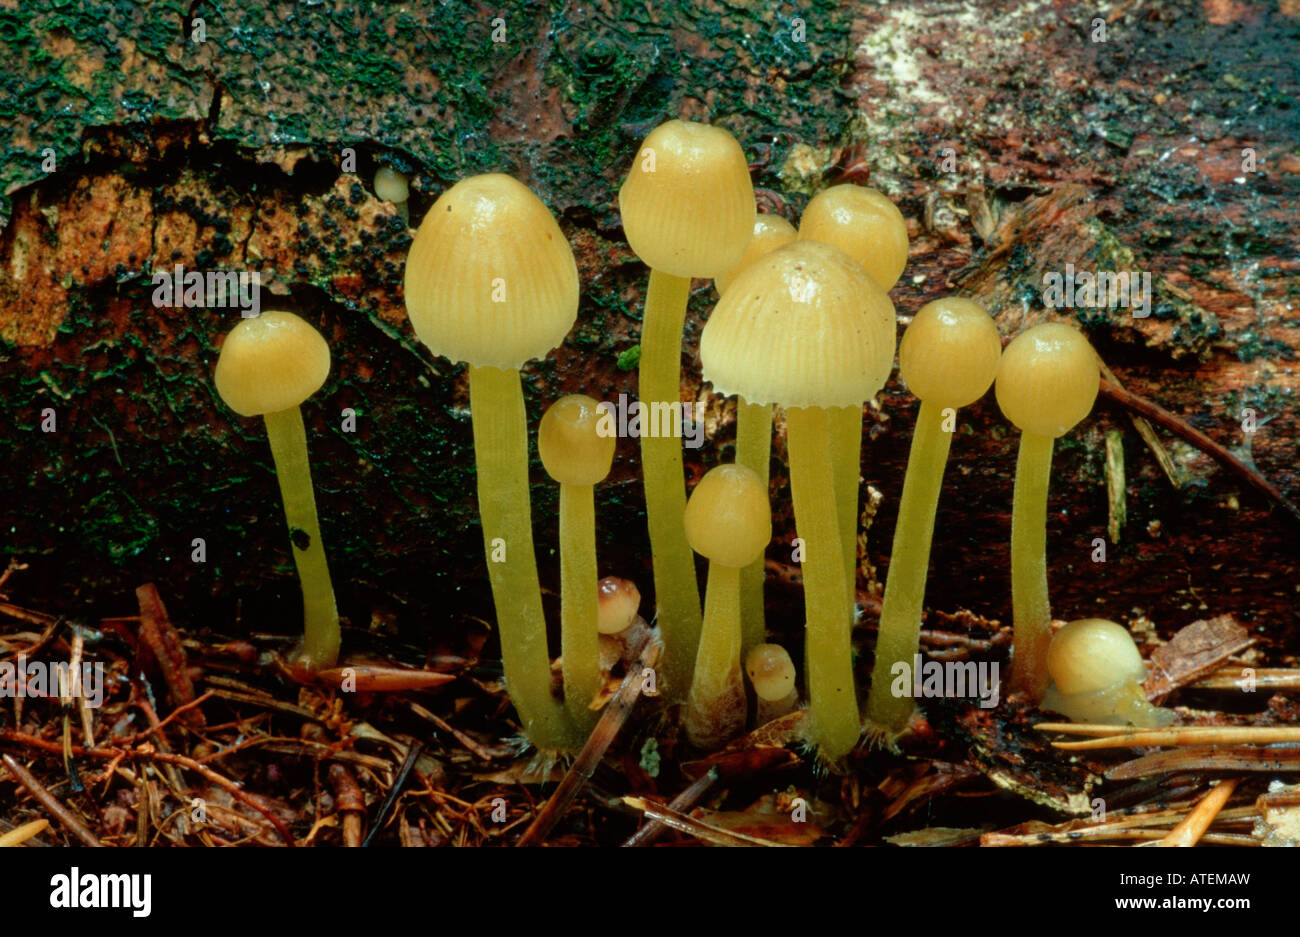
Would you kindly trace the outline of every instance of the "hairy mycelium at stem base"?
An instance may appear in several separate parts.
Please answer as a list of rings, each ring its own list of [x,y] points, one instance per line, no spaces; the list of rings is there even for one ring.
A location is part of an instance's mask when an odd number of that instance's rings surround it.
[[[747,162],[738,142],[724,129],[672,119],[656,128],[643,142],[619,195],[619,208],[630,247],[651,270],[642,330],[639,396],[644,405],[680,402],[681,339],[691,277],[713,277],[736,266],[751,236],[756,211]],[[668,697],[681,700],[689,688],[701,625],[701,612],[693,559],[681,528],[685,501],[681,444],[678,438],[643,435],[641,442],[647,516],[651,542],[658,621],[665,646],[663,669]]]

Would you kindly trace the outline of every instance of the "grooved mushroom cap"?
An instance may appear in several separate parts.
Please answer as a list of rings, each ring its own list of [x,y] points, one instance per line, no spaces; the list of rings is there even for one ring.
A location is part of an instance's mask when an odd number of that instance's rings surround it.
[[[1049,672],[1058,690],[1067,694],[1092,692],[1108,688],[1124,680],[1144,681],[1146,673],[1145,664],[1129,631],[1115,622],[1096,618],[1073,621],[1067,624],[1053,638],[1048,653],[1047,663]]]
[[[231,409],[243,416],[250,417],[297,407],[323,385],[330,368],[330,352],[325,339],[312,325],[293,313],[282,311],[266,311],[257,317],[242,320],[227,334],[220,350],[214,374],[214,382],[219,395]]]
[[[765,255],[743,270],[719,301],[701,334],[700,351],[704,377],[720,395],[740,394],[750,403],[779,404],[788,407],[833,407],[860,406],[884,386],[892,367],[896,336],[895,310],[890,299],[858,266],[833,247],[814,241],[798,240]]]
[[[791,659],[784,647],[776,644],[767,643],[757,645],[746,655],[746,671],[758,697],[765,701],[772,702],[785,699],[795,687],[795,669]]]
[[[751,237],[756,209],[747,161],[737,140],[723,128],[672,119],[653,130],[642,145],[619,193],[619,208],[629,245],[641,260],[650,267],[678,277],[714,277],[737,266]]]
[[[944,408],[960,408],[976,401],[988,390],[996,376],[1002,349],[999,333],[991,317],[979,304],[961,297],[948,297],[929,302],[917,312],[904,334],[899,347],[899,374],[916,397]]]
[[[799,237],[832,244],[857,262],[886,292],[896,284],[907,262],[909,247],[906,224],[901,212],[887,196],[872,188],[850,184],[843,184],[826,189],[810,200],[801,219]]]
[[[546,206],[523,183],[500,173],[465,178],[442,194],[420,224],[407,259],[404,284],[408,315],[416,335],[434,354],[477,366],[516,369],[529,360],[542,357],[561,343],[576,319],[579,291],[577,269],[569,244]]]
[[[714,562],[727,567],[744,567],[761,555],[771,538],[771,517],[767,487],[753,470],[738,464],[724,464],[708,471],[693,490],[687,504],[684,519],[686,537],[692,549]]]
[[[558,483],[576,485],[595,485],[608,475],[615,449],[616,440],[613,434],[601,435],[601,415],[597,401],[586,395],[568,395],[557,400],[545,411],[540,423],[538,437],[538,451],[545,470]]]
[[[1055,438],[1064,435],[1090,412],[1099,390],[1100,372],[1096,353],[1081,332],[1063,323],[1045,323],[1033,327],[1014,338],[1002,354],[995,383],[995,394],[1004,415],[1024,432]]]
[[[714,284],[720,296],[739,273],[760,257],[796,239],[797,235],[794,227],[784,218],[776,215],[758,214],[754,221],[753,232],[745,251],[737,265],[726,272],[715,277]]]

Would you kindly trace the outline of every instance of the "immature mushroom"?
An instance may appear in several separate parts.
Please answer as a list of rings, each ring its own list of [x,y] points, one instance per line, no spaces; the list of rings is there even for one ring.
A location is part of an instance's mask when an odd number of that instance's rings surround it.
[[[692,548],[710,561],[701,637],[683,723],[691,743],[701,748],[715,748],[744,729],[746,702],[741,664],[740,571],[762,553],[771,538],[771,514],[767,488],[751,469],[735,464],[717,466],[705,474],[692,492],[684,513],[684,529]]]
[[[1032,703],[1040,701],[1048,681],[1046,659],[1051,637],[1051,618],[1046,568],[1046,511],[1054,439],[1066,433],[1089,413],[1099,391],[1100,369],[1095,351],[1079,331],[1063,323],[1045,323],[1033,327],[1014,338],[1001,356],[994,391],[1005,417],[1022,430],[1014,488],[1011,539],[1011,570],[1014,654],[1011,690],[1025,693]]]
[[[801,219],[798,234],[800,239],[819,241],[834,246],[859,265],[885,293],[893,287],[907,262],[909,244],[905,220],[897,207],[882,193],[872,188],[843,183],[825,190],[810,200]],[[838,408],[830,413],[831,454],[847,583],[850,589],[849,600],[850,616],[856,613],[857,543],[863,422],[862,408]]]
[[[529,738],[540,747],[556,749],[580,745],[582,739],[550,692],[550,667],[531,527],[528,467],[528,430],[518,369],[529,359],[542,357],[561,343],[576,319],[579,287],[575,261],[566,239],[544,204],[520,182],[502,174],[468,177],[443,193],[423,220],[412,243],[405,271],[405,295],[409,318],[418,337],[435,354],[468,363],[479,507],[508,690]]]
[[[852,667],[851,624],[845,603],[849,594],[832,478],[827,409],[859,407],[884,385],[892,366],[896,329],[892,305],[855,263],[831,246],[801,239],[762,257],[738,276],[717,305],[703,331],[699,348],[705,377],[719,394],[738,393],[752,402],[785,406],[792,495],[798,536],[802,539],[807,638],[806,654],[812,738],[830,760],[844,755],[858,742],[860,723]]]
[[[595,534],[594,486],[608,475],[617,441],[596,431],[600,414],[597,401],[583,394],[561,397],[543,414],[538,433],[538,453],[546,471],[560,486],[561,626],[562,667],[566,707],[577,728],[589,729],[596,719],[590,705],[603,686],[599,661],[598,592]]]
[[[749,403],[742,397],[737,398],[736,462],[753,470],[765,485],[769,483],[770,454],[772,430],[772,407],[767,404]],[[755,220],[751,239],[740,262],[726,274],[715,277],[714,284],[720,296],[740,272],[759,258],[794,240],[797,236],[794,227],[779,215],[758,214]],[[761,555],[743,570],[741,576],[742,646],[745,651],[764,641],[766,634],[764,592],[766,556]]]
[[[601,579],[598,585],[598,609],[597,628],[599,632],[600,664],[602,671],[609,671],[620,661],[629,661],[635,658],[642,648],[642,642],[658,638],[638,613],[641,599],[639,588],[630,580],[610,576]]]
[[[392,168],[382,165],[376,172],[374,179],[374,190],[377,197],[383,200],[391,202],[397,207],[399,216],[404,222],[409,222],[408,202],[409,198],[409,187],[406,177]]]
[[[1042,708],[1062,713],[1077,722],[1097,724],[1131,725],[1144,728],[1156,728],[1169,725],[1175,719],[1172,711],[1151,705],[1141,685],[1146,677],[1146,667],[1129,631],[1115,622],[1096,618],[1073,621],[1067,624],[1052,638],[1046,663],[1052,680],[1043,699]]]
[[[340,635],[337,611],[318,521],[300,405],[324,384],[330,368],[330,351],[322,335],[306,321],[290,312],[268,311],[257,317],[241,320],[224,338],[213,378],[219,395],[231,409],[245,417],[263,416],[303,593],[305,638],[302,659],[310,670],[333,668],[338,658]]]
[[[896,697],[891,693],[895,665],[903,664],[910,670],[919,648],[919,632],[934,521],[957,411],[983,396],[995,378],[1001,350],[1000,336],[992,319],[982,307],[968,299],[953,297],[932,301],[917,312],[902,339],[899,351],[899,374],[920,402],[899,506],[882,608],[867,710],[868,721],[888,738],[905,729],[914,705],[910,696]]]
[[[755,725],[761,726],[773,720],[789,714],[798,708],[798,698],[795,668],[788,652],[782,646],[772,643],[763,643],[752,648],[746,656],[746,672],[754,689],[757,702],[756,708]]]
[[[639,389],[641,404],[662,414],[665,409],[679,410],[682,331],[692,277],[713,277],[732,269],[739,262],[750,239],[756,212],[753,191],[744,154],[734,137],[724,129],[672,119],[653,130],[642,145],[619,195],[620,212],[629,245],[651,269],[642,326]],[[659,625],[665,646],[663,669],[671,698],[681,699],[689,687],[701,626],[701,612],[693,559],[681,525],[686,500],[680,439],[671,436],[646,434],[641,437],[643,472]]]

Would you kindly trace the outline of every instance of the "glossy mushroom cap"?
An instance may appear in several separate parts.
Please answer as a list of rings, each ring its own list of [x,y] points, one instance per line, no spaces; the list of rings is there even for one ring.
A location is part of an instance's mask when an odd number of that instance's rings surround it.
[[[762,700],[770,702],[786,699],[794,688],[796,675],[794,666],[788,653],[781,645],[766,643],[753,647],[746,657],[746,671],[757,696]]]
[[[406,202],[409,198],[409,189],[408,182],[405,176],[389,167],[383,166],[376,171],[374,179],[374,190],[377,197],[383,200],[399,204]]]
[[[722,395],[740,394],[750,403],[778,404],[789,407],[859,407],[884,385],[892,368],[896,336],[895,311],[889,296],[839,250],[819,242],[798,240],[761,257],[740,273],[719,301],[702,332],[700,349],[704,377]]]
[[[619,194],[619,208],[628,242],[640,259],[650,267],[678,277],[714,277],[737,266],[751,237],[756,210],[747,161],[737,140],[723,128],[672,119],[653,130],[641,146]]]
[[[1144,681],[1146,673],[1145,664],[1129,631],[1117,623],[1101,619],[1084,619],[1068,623],[1054,636],[1049,649],[1047,663],[1053,681],[1060,692],[1067,694],[1091,693],[1128,680]]]
[[[1096,353],[1081,332],[1063,323],[1045,323],[1033,327],[1014,338],[1002,353],[995,384],[996,397],[1004,415],[1024,432],[1055,438],[1065,434],[1090,412],[1099,390],[1100,371]]]
[[[907,263],[909,246],[906,224],[901,212],[887,196],[872,188],[850,184],[843,184],[826,189],[809,201],[800,222],[799,237],[828,243],[838,248],[862,267],[882,289],[887,291],[895,285]]]
[[[556,400],[545,412],[540,423],[538,437],[539,456],[548,474],[558,483],[574,485],[595,485],[608,476],[617,441],[613,435],[601,435],[599,431],[601,413],[596,400],[586,395],[569,395]]]
[[[737,464],[725,464],[716,467],[705,474],[690,495],[684,517],[686,537],[693,550],[720,565],[737,568],[746,566],[761,555],[771,539],[771,514],[767,488],[753,470]]]
[[[598,607],[597,630],[602,634],[612,635],[621,633],[629,627],[636,618],[641,598],[638,588],[632,581],[611,576],[600,580],[598,584]]]
[[[961,297],[947,297],[930,302],[917,312],[904,334],[899,347],[899,374],[915,396],[944,408],[960,408],[976,401],[990,388],[996,375],[1002,350],[999,333],[990,315],[977,303]]]
[[[548,208],[525,186],[507,175],[490,174],[466,178],[442,194],[422,221],[410,249],[405,270],[405,300],[411,324],[419,339],[436,355],[477,366],[516,369],[530,359],[543,357],[561,343],[576,319],[579,294],[578,272],[568,243]]]
[[[330,368],[330,352],[325,339],[312,325],[293,313],[282,311],[265,311],[259,317],[241,320],[225,337],[214,372],[214,382],[219,395],[231,409],[246,418],[297,407],[323,385]]]
[[[720,274],[713,279],[717,292],[721,295],[740,272],[760,257],[796,239],[797,235],[794,227],[784,218],[776,215],[758,214],[755,219],[751,238],[739,263],[724,274]]]

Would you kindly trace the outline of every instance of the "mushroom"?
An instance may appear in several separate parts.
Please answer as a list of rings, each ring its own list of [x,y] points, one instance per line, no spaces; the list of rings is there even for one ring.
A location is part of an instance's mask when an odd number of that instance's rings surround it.
[[[725,129],[672,119],[653,130],[642,145],[619,195],[619,207],[629,246],[651,270],[642,325],[639,388],[640,402],[654,413],[679,410],[682,332],[692,277],[714,277],[737,266],[750,240],[756,211],[747,162],[739,143]],[[669,696],[679,700],[689,688],[702,623],[694,561],[681,526],[686,501],[681,444],[673,435],[642,432],[641,445],[647,517],[652,554],[658,621],[665,647],[663,670]]]
[[[920,404],[903,485],[883,600],[866,716],[874,729],[889,738],[905,729],[914,706],[910,696],[896,697],[891,692],[893,669],[901,663],[910,669],[919,650],[919,632],[934,522],[957,409],[975,402],[989,389],[996,375],[1002,344],[994,321],[982,307],[969,299],[951,297],[933,301],[918,310],[902,338],[899,351],[899,373]]]
[[[434,354],[467,363],[479,509],[508,690],[528,737],[541,748],[561,749],[582,743],[561,706],[551,695],[549,659],[530,517],[528,431],[519,370],[527,360],[542,357],[561,343],[576,319],[579,285],[575,261],[562,231],[544,204],[520,182],[502,174],[468,177],[444,192],[423,219],[411,245],[405,270],[405,300],[414,333]]]
[[[409,224],[409,212],[408,208],[409,186],[406,177],[392,168],[382,165],[375,173],[374,182],[374,190],[377,197],[394,204],[402,221]]]
[[[798,698],[795,669],[789,654],[783,646],[773,643],[761,643],[751,649],[746,656],[746,670],[757,700],[756,707],[755,725],[760,726],[795,711],[798,707]]]
[[[693,490],[684,512],[684,528],[691,547],[710,561],[701,636],[683,722],[690,742],[700,748],[715,748],[743,730],[746,712],[746,700],[741,666],[740,571],[764,551],[771,538],[771,514],[767,488],[753,470],[738,464],[723,464],[708,471]]]
[[[736,462],[752,469],[766,486],[769,482],[770,456],[772,428],[772,407],[766,404],[751,404],[742,397],[737,397]],[[745,652],[766,639],[764,591],[766,557],[761,555],[743,570],[741,576],[742,648]],[[714,283],[720,297],[739,272],[760,257],[794,240],[797,236],[794,227],[782,217],[776,215],[758,214],[755,220],[751,239],[740,262],[726,274],[715,277]]]
[[[832,246],[800,239],[765,255],[740,274],[717,305],[703,331],[700,346],[704,377],[719,394],[739,394],[752,402],[785,406],[791,485],[797,534],[802,541],[806,620],[806,660],[811,736],[830,760],[846,754],[857,742],[861,727],[853,678],[850,618],[845,605],[849,595],[831,466],[828,411],[833,408],[860,408],[884,385],[892,366],[896,329],[892,303],[858,266]]]
[[[1096,724],[1131,725],[1144,728],[1165,727],[1174,721],[1173,711],[1151,705],[1141,685],[1146,678],[1146,667],[1129,631],[1117,623],[1102,619],[1092,618],[1068,622],[1051,640],[1047,658],[1047,667],[1052,680],[1043,699],[1042,708],[1062,713],[1073,721]]]
[[[900,211],[888,197],[873,188],[843,183],[824,190],[809,201],[800,220],[799,237],[828,243],[838,248],[860,265],[882,289],[888,291],[896,284],[907,262],[909,247],[906,223]]]
[[[603,686],[599,657],[598,592],[595,534],[594,485],[608,476],[615,448],[615,436],[598,433],[598,401],[584,395],[568,395],[551,404],[541,419],[538,437],[538,453],[547,473],[560,484],[561,630],[562,668],[566,708],[577,728],[589,729],[595,718],[590,706]]]
[[[801,219],[798,234],[800,239],[818,241],[835,247],[858,264],[886,294],[897,281],[908,257],[908,239],[905,221],[896,206],[882,193],[872,188],[843,183],[824,190],[809,201]],[[856,611],[857,548],[863,419],[862,408],[837,408],[830,413],[831,454],[847,583],[849,587],[849,615],[854,618]]]
[[[1026,694],[1032,703],[1040,701],[1048,681],[1046,659],[1051,637],[1051,617],[1046,568],[1046,512],[1054,439],[1066,433],[1089,413],[1099,391],[1100,369],[1095,351],[1079,331],[1061,322],[1038,324],[1011,340],[1000,360],[995,385],[996,398],[1006,418],[1022,430],[1014,487],[1011,539],[1011,571],[1014,653],[1011,690]]]
[[[286,311],[265,311],[259,317],[242,319],[225,337],[215,366],[214,381],[218,393],[228,407],[244,417],[263,416],[303,594],[305,639],[302,650],[303,663],[313,671],[335,666],[341,640],[336,604],[318,521],[300,404],[322,387],[330,368],[330,351],[323,336],[301,317]]]

